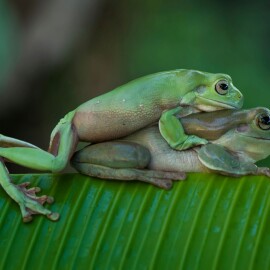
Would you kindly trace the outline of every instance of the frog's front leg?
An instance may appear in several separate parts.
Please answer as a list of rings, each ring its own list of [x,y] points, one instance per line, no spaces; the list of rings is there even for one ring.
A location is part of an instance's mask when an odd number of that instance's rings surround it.
[[[53,203],[53,198],[45,195],[38,197],[36,196],[36,192],[40,192],[40,188],[35,187],[33,188],[27,189],[29,183],[25,183],[16,185],[10,180],[9,174],[6,168],[2,159],[0,159],[0,183],[3,188],[11,198],[19,204],[24,222],[28,222],[32,220],[32,214],[39,214],[46,215],[50,219],[54,221],[59,219],[59,213],[54,213],[43,206],[45,202],[49,203]]]
[[[172,180],[181,180],[185,178],[185,173],[179,172],[172,172],[149,170],[146,168],[152,158],[148,149],[139,144],[130,142],[123,141],[115,142],[106,142],[88,146],[81,150],[75,153],[71,160],[71,164],[81,173],[87,175],[104,179],[127,180],[137,180],[150,183],[161,188],[168,189],[172,187]]]
[[[227,175],[237,177],[245,175],[266,175],[270,176],[269,169],[263,168],[259,168],[253,163],[249,159],[249,158],[244,155],[240,156],[230,151],[223,146],[215,144],[208,144],[201,147],[198,151],[198,157],[201,162],[209,169]]]
[[[165,111],[162,115],[159,121],[159,129],[161,134],[170,146],[172,148],[176,150],[184,150],[199,145],[203,145],[208,143],[208,141],[204,139],[194,135],[186,135],[183,127],[180,121],[176,116],[176,115],[180,113],[183,108],[182,107],[178,107],[171,110]]]

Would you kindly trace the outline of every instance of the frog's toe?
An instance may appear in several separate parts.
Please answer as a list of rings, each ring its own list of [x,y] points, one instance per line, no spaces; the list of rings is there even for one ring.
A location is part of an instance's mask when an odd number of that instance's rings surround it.
[[[17,185],[18,189],[22,191],[26,196],[32,197],[36,197],[36,193],[40,192],[41,190],[41,188],[37,187],[27,188],[30,184],[31,183],[28,182],[24,183]]]
[[[30,182],[23,182],[25,183],[18,184],[17,187],[21,188],[25,188],[29,186],[30,184]]]
[[[39,187],[32,187],[34,188],[31,188],[27,191],[32,191],[33,193],[37,193],[41,191],[41,188]]]
[[[184,172],[166,172],[166,178],[168,178],[175,181],[184,180],[186,179],[186,173]]]
[[[168,190],[172,188],[173,184],[173,182],[171,181],[167,181],[166,180],[164,189]]]
[[[26,223],[31,222],[33,218],[31,214],[27,215],[23,217],[23,222]]]
[[[27,210],[24,204],[20,203],[19,205],[21,210],[23,221],[24,223],[28,223],[28,222],[32,221],[33,218],[31,213]]]
[[[162,171],[148,170],[144,170],[142,171],[137,171],[137,175],[136,179],[139,180],[150,183],[160,188],[167,189],[165,190],[171,189],[173,185],[173,181],[177,181],[186,179],[186,174],[183,172],[172,172]]]
[[[268,168],[266,167],[264,171],[264,174],[269,177],[270,177],[270,168]]]
[[[34,199],[42,205],[47,202],[48,198],[48,196],[47,195],[43,195],[40,197],[35,197]]]
[[[51,196],[47,196],[47,198],[46,202],[49,204],[55,203],[54,202],[54,198]]]
[[[47,216],[50,220],[55,221],[59,220],[60,216],[59,213],[55,213],[57,212],[49,214]]]
[[[257,174],[260,175],[261,174],[262,175],[266,175],[264,176],[270,177],[270,168],[266,167],[259,167],[257,170]]]
[[[152,184],[160,188],[167,190],[171,189],[173,185],[173,181],[172,180],[164,179],[154,179],[152,183],[154,183]]]

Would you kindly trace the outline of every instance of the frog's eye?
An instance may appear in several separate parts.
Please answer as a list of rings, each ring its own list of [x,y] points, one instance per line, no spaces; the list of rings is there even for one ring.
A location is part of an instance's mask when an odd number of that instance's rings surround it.
[[[221,80],[217,82],[215,86],[215,89],[218,94],[223,95],[227,94],[229,86],[228,87],[228,82],[225,80]]]
[[[257,118],[257,124],[260,129],[265,130],[269,130],[270,128],[270,116],[267,114],[260,114]]]

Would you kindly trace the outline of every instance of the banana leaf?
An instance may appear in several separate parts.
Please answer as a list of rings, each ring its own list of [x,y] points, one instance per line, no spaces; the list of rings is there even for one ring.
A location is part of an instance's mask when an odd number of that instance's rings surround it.
[[[53,175],[48,173],[38,175],[13,175],[14,181],[18,183],[28,181],[42,188],[42,193],[55,197],[55,203],[48,207],[61,214],[60,220],[54,223],[42,216],[35,216],[31,223],[23,224],[19,208],[5,193],[1,188],[0,193],[0,269],[167,269],[270,269],[270,181],[265,177],[245,177],[237,179],[210,174],[190,174],[187,181],[177,182],[169,192],[144,183],[99,180],[76,174]]]

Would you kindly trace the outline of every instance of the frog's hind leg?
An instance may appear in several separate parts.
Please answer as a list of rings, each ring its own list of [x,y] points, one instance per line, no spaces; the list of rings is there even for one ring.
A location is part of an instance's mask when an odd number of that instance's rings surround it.
[[[1,135],[0,138],[0,157],[2,157],[9,161],[25,167],[39,170],[44,171],[58,172],[64,169],[68,162],[70,157],[73,153],[78,140],[77,134],[72,122],[72,120],[75,112],[71,112],[64,117],[58,124],[52,132],[49,152],[43,150],[35,146],[25,142],[14,139]]]
[[[11,147],[21,147],[34,148],[38,149],[38,147],[34,145],[27,142],[10,137],[6,136],[2,134],[0,134],[0,147],[10,148]]]
[[[88,146],[81,150],[75,153],[71,160],[72,165],[81,173],[87,175],[105,179],[126,180],[138,180],[150,183],[161,188],[168,189],[172,187],[172,180],[181,180],[185,178],[185,174],[181,172],[170,172],[150,170],[147,169],[148,164],[150,163],[151,157],[149,150],[143,146],[132,142],[120,141],[116,142],[107,142]]]
[[[37,188],[28,190],[27,191],[26,186],[17,186],[12,183],[7,170],[3,162],[5,160],[30,168],[45,171],[57,172],[62,170],[68,162],[70,157],[73,153],[75,147],[77,143],[77,134],[72,120],[75,113],[74,111],[65,116],[59,123],[51,134],[50,152],[47,152],[31,144],[2,135],[0,135],[0,184],[13,200],[14,200],[19,204],[25,221],[29,221],[32,214],[46,214],[50,219],[55,220],[58,218],[58,214],[53,214],[47,209],[43,208],[43,204],[45,201],[50,202],[51,200],[44,197],[40,198],[36,196],[34,191],[38,190]]]

